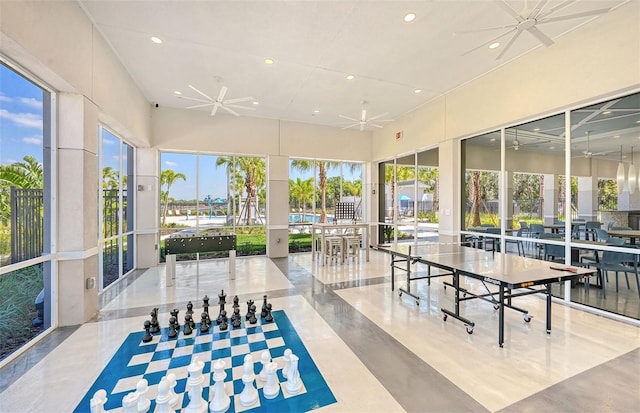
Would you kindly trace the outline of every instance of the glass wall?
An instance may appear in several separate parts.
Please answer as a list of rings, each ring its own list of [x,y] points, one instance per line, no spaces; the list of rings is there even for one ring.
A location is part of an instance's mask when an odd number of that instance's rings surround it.
[[[0,360],[4,359],[52,325],[52,290],[54,282],[52,277],[51,250],[52,229],[51,224],[51,194],[54,181],[51,148],[54,143],[51,121],[55,96],[43,87],[20,73],[19,69],[0,62]]]
[[[161,261],[164,261],[164,241],[167,237],[203,233],[235,232],[237,238],[237,255],[266,254],[266,163],[264,158],[260,157],[162,152],[160,160],[161,164],[160,228]],[[200,253],[200,258],[227,257],[227,252]],[[192,260],[196,258],[195,254],[179,254],[176,260]]]
[[[135,250],[134,235],[134,206],[135,198],[133,189],[135,184],[134,165],[134,148],[108,129],[101,125],[99,129],[100,154],[99,159],[101,174],[101,190],[99,191],[100,219],[99,240],[102,247],[100,253],[100,287],[101,291],[131,271],[134,267],[134,254]]]

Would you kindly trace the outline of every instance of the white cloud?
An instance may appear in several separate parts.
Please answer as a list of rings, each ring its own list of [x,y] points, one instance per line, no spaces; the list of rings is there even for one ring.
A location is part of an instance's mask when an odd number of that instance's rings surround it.
[[[0,109],[0,118],[4,118],[9,120],[19,126],[24,127],[42,129],[43,123],[41,116],[36,114],[26,113],[16,113],[10,112],[4,109]]]
[[[0,102],[12,102],[13,100],[13,99],[0,93]]]
[[[110,145],[116,144],[117,142],[115,140],[106,138],[103,137],[103,144]]]
[[[35,136],[26,137],[22,138],[22,142],[26,143],[27,144],[41,145],[43,141],[41,136],[37,136],[33,135]]]
[[[23,104],[29,107],[37,109],[42,109],[42,101],[34,98],[27,98],[23,97],[18,100]]]
[[[176,162],[170,161],[165,161],[165,165],[169,166],[174,167],[178,165]]]

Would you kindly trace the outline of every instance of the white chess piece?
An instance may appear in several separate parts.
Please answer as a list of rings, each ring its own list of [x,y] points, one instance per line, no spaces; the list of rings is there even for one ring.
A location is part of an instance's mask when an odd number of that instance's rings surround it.
[[[98,389],[94,394],[90,401],[90,413],[105,413],[104,405],[107,401],[107,392],[103,389]]]
[[[170,405],[175,408],[178,402],[179,398],[180,397],[176,394],[174,389],[177,383],[176,375],[174,374],[167,374],[166,378],[169,384]]]
[[[149,398],[145,395],[148,390],[148,383],[146,379],[142,379],[137,382],[136,389],[136,393],[138,393],[138,413],[145,413],[149,411],[150,407],[150,402]]]
[[[213,377],[214,383],[213,398],[209,404],[209,409],[210,413],[224,413],[230,408],[230,397],[226,394],[224,381],[227,376],[226,372],[224,371],[225,363],[223,360],[218,360],[213,363],[214,376]]]
[[[299,358],[295,354],[291,354],[290,359],[290,368],[288,372],[286,385],[285,387],[288,393],[292,395],[299,393],[302,388],[302,383],[300,379],[298,368],[298,364]]]
[[[284,352],[284,366],[282,370],[283,377],[287,379],[288,371],[290,368],[290,357],[292,353],[291,349],[286,348]]]
[[[267,377],[266,383],[263,389],[263,393],[265,398],[269,399],[273,399],[277,397],[280,391],[280,386],[276,375],[277,369],[277,363],[271,362],[266,365],[265,368]]]
[[[202,373],[204,366],[204,362],[200,361],[198,357],[194,356],[191,363],[187,368],[189,376],[187,380],[187,385],[189,389],[188,395],[190,400],[188,406],[182,410],[186,413],[207,413],[208,403],[202,398],[202,390],[205,379]]]
[[[244,372],[242,377],[242,381],[244,385],[243,389],[239,397],[242,406],[249,407],[256,403],[259,397],[258,392],[254,385],[255,376],[254,371],[254,367],[253,358],[251,354],[247,354],[244,359]]]
[[[261,381],[266,381],[267,379],[266,365],[270,363],[271,362],[270,353],[267,351],[263,351],[261,355],[261,360],[262,368],[260,372],[259,373],[259,377]]]
[[[138,405],[139,393],[136,391],[128,393],[124,396],[122,402],[122,406],[124,409],[124,413],[138,413]]]
[[[156,408],[155,413],[175,413],[175,409],[170,405],[170,400],[171,396],[170,394],[171,386],[169,381],[164,376],[158,386],[158,395],[156,399]]]

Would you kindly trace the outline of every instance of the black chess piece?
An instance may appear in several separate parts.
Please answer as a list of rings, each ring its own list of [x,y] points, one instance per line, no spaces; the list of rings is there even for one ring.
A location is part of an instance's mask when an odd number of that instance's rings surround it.
[[[267,295],[264,295],[263,298],[263,303],[261,311],[261,316],[262,318],[266,317],[267,313]]]
[[[180,328],[179,320],[178,317],[179,311],[178,309],[174,309],[170,311],[170,315],[175,318],[175,322],[176,330],[179,330]]]
[[[151,341],[153,338],[153,337],[150,332],[151,324],[152,323],[148,320],[147,319],[144,323],[145,334],[142,339],[142,342],[146,343]]]
[[[265,317],[265,321],[270,322],[274,321],[273,320],[273,317],[271,313],[272,311],[272,307],[271,303],[268,303],[267,306],[267,313]]]
[[[193,305],[191,301],[190,300],[187,304],[187,309],[186,314],[192,315],[193,313]]]
[[[226,318],[227,317],[223,318],[219,326],[220,331],[226,331],[228,328],[228,322]]]
[[[203,299],[203,311],[208,314],[209,300],[209,298],[206,294]]]
[[[234,311],[232,318],[232,324],[234,328],[239,328],[241,325],[241,319],[240,312],[239,308],[235,308]]]
[[[183,333],[185,336],[188,335],[192,334],[193,330],[192,329],[191,323],[192,321],[192,317],[190,314],[186,314],[185,317],[185,321],[183,329]]]
[[[217,319],[216,320],[216,324],[220,325],[221,324],[224,322],[227,323],[228,321],[226,310],[222,309]]]
[[[250,324],[253,325],[257,323],[256,312],[256,306],[252,304],[251,309],[249,321]]]
[[[222,291],[221,289],[221,293],[218,295],[219,299],[219,304],[224,305],[222,304],[226,304],[226,294],[223,289]]]
[[[151,312],[150,329],[150,333],[155,334],[159,333],[160,329],[158,319],[158,308],[154,308]]]
[[[177,329],[176,328],[176,321],[175,317],[171,316],[169,320],[169,329],[168,336],[169,338],[173,338],[177,337],[178,333]]]
[[[193,318],[193,315],[189,314],[189,324],[192,330],[194,330],[196,328],[196,324]],[[186,320],[186,317],[185,318]]]
[[[233,299],[233,306],[232,306],[234,309],[239,307],[239,299],[237,295],[235,295]]]
[[[201,321],[200,330],[203,334],[204,333],[208,332],[209,328],[209,325],[207,320],[208,318],[208,314],[203,312],[201,316]]]
[[[250,299],[247,302],[247,313],[245,317],[245,319],[248,321],[250,319],[251,311],[251,307],[254,303],[254,300]]]

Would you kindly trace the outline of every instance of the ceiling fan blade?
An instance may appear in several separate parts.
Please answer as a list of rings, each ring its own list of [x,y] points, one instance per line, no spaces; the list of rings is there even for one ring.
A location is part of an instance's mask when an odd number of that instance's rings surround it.
[[[195,105],[194,105],[186,107],[186,109],[193,109],[198,108],[205,107],[213,105],[213,103],[211,102],[208,103]]]
[[[527,30],[542,43],[547,47],[553,44],[554,44],[553,40],[551,39],[536,27],[534,26],[533,26],[528,29]]]
[[[229,99],[224,101],[224,104],[231,104],[244,102],[253,100],[253,97],[242,97],[244,98],[239,98]]]
[[[220,106],[221,105],[217,104],[214,103],[212,110],[210,115],[213,116],[215,116],[217,112],[217,111]]]
[[[537,24],[544,24],[554,22],[567,20],[604,14],[610,11],[610,9],[599,9],[595,10],[579,13],[561,16],[546,18],[537,21]]]
[[[223,107],[227,107],[239,109],[252,110],[256,110],[256,108],[252,107],[243,106],[239,105],[229,104],[224,104]]]
[[[235,116],[239,117],[241,115],[238,113],[231,109],[226,106],[221,106],[222,108],[223,109],[232,114]]]
[[[222,86],[217,99],[218,102],[223,102],[224,98],[224,97],[226,94],[228,89],[226,86]]]
[[[528,15],[526,18],[529,19],[535,18],[541,11],[544,7],[548,1],[549,0],[540,0],[536,6],[534,8]]]
[[[495,3],[501,8],[507,12],[507,13],[520,22],[524,20],[525,19],[504,0],[494,0],[494,4]]]
[[[339,117],[355,122],[361,122],[357,119],[356,119],[346,116],[342,115],[338,115]]]
[[[192,85],[188,85],[189,89],[190,88],[199,94],[203,96],[209,100],[210,101],[214,101],[214,99],[213,99],[204,93],[193,86]]]
[[[513,35],[508,42],[500,52],[496,58],[496,60],[498,60],[504,55],[514,42],[518,36],[522,33],[522,30],[517,29],[515,33]]]
[[[353,124],[351,124],[340,129],[348,129],[352,128],[357,125],[359,124],[357,123]]]
[[[191,100],[199,102],[211,102],[210,100],[206,100],[198,98],[189,97],[185,96],[176,96],[177,98],[182,99]]]
[[[458,31],[453,33],[455,35],[460,34],[473,33],[500,29],[511,28],[515,28],[517,24],[508,24],[510,25],[505,25],[489,27],[482,28]]]
[[[386,113],[383,113],[368,119],[369,123],[371,121],[373,121],[382,117],[386,116],[388,113],[389,112],[384,112]]]
[[[563,9],[576,2],[576,0],[568,0],[551,8],[545,12],[540,14],[536,19],[540,20],[557,12]]]
[[[463,53],[461,56],[464,56],[476,50],[489,45],[495,42],[499,39],[512,32],[515,30],[517,30],[515,26],[514,28],[511,29],[505,32],[504,32],[488,41],[477,46]]]

